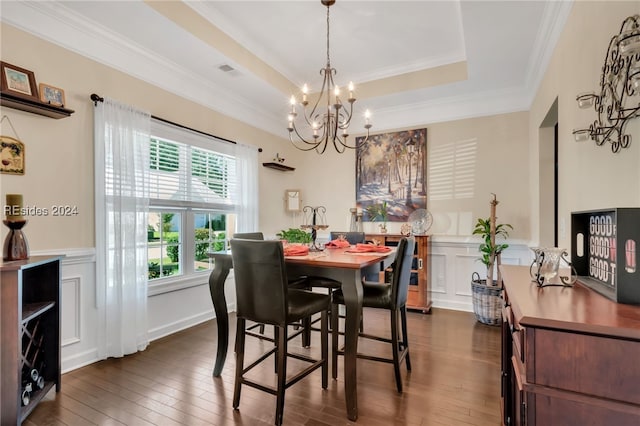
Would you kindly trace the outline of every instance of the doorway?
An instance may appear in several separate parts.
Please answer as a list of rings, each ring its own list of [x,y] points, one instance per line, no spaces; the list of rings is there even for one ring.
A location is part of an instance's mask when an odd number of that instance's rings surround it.
[[[539,131],[539,198],[538,202],[539,208],[539,243],[541,247],[557,247],[559,239],[558,188],[558,175],[559,171],[558,156],[558,107],[556,98],[540,126]]]

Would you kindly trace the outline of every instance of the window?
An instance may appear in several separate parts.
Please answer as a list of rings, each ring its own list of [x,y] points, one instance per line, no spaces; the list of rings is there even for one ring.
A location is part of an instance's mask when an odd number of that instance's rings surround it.
[[[150,175],[148,229],[148,278],[151,286],[179,285],[203,276],[212,266],[207,252],[226,249],[228,230],[234,231],[239,209],[238,203],[237,164],[232,144],[153,120],[152,125],[152,136],[149,142],[149,171]]]

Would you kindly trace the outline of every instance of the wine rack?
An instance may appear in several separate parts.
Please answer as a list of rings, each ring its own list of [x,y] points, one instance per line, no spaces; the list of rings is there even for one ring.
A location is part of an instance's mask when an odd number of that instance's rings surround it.
[[[49,391],[55,388],[57,393],[60,389],[60,257],[36,256],[25,260],[0,263],[1,283],[1,325],[2,351],[1,390],[2,416],[0,424],[4,425],[21,424]]]

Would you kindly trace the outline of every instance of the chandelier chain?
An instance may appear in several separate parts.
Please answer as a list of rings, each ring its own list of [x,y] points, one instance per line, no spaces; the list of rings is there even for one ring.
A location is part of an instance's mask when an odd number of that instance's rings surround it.
[[[293,95],[290,100],[291,109],[288,116],[288,130],[291,143],[298,149],[305,151],[314,150],[320,154],[324,153],[330,142],[338,153],[343,153],[347,148],[356,149],[362,146],[368,141],[370,125],[368,109],[364,115],[366,136],[356,139],[355,143],[348,143],[348,131],[353,115],[353,105],[356,101],[353,84],[349,82],[348,89],[340,89],[334,82],[333,76],[338,72],[331,67],[330,56],[330,7],[336,0],[321,0],[321,3],[327,7],[326,18],[326,66],[319,70],[323,79],[322,86],[315,101],[309,102],[308,86],[305,84],[302,90],[302,99],[299,103]],[[298,115],[296,108],[299,104],[302,108],[302,127],[298,126],[296,122]],[[325,109],[323,100],[327,102]],[[347,97],[342,93],[348,93]]]

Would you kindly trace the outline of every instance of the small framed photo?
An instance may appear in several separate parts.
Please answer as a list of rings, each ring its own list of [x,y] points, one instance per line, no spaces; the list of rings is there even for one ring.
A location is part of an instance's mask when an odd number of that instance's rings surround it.
[[[55,106],[63,107],[65,104],[65,97],[64,90],[44,83],[40,83],[39,86],[40,100],[45,103]]]
[[[39,101],[38,92],[34,72],[0,61],[0,91]]]
[[[301,211],[301,194],[299,189],[289,189],[285,191],[285,210],[291,212],[297,212]]]

